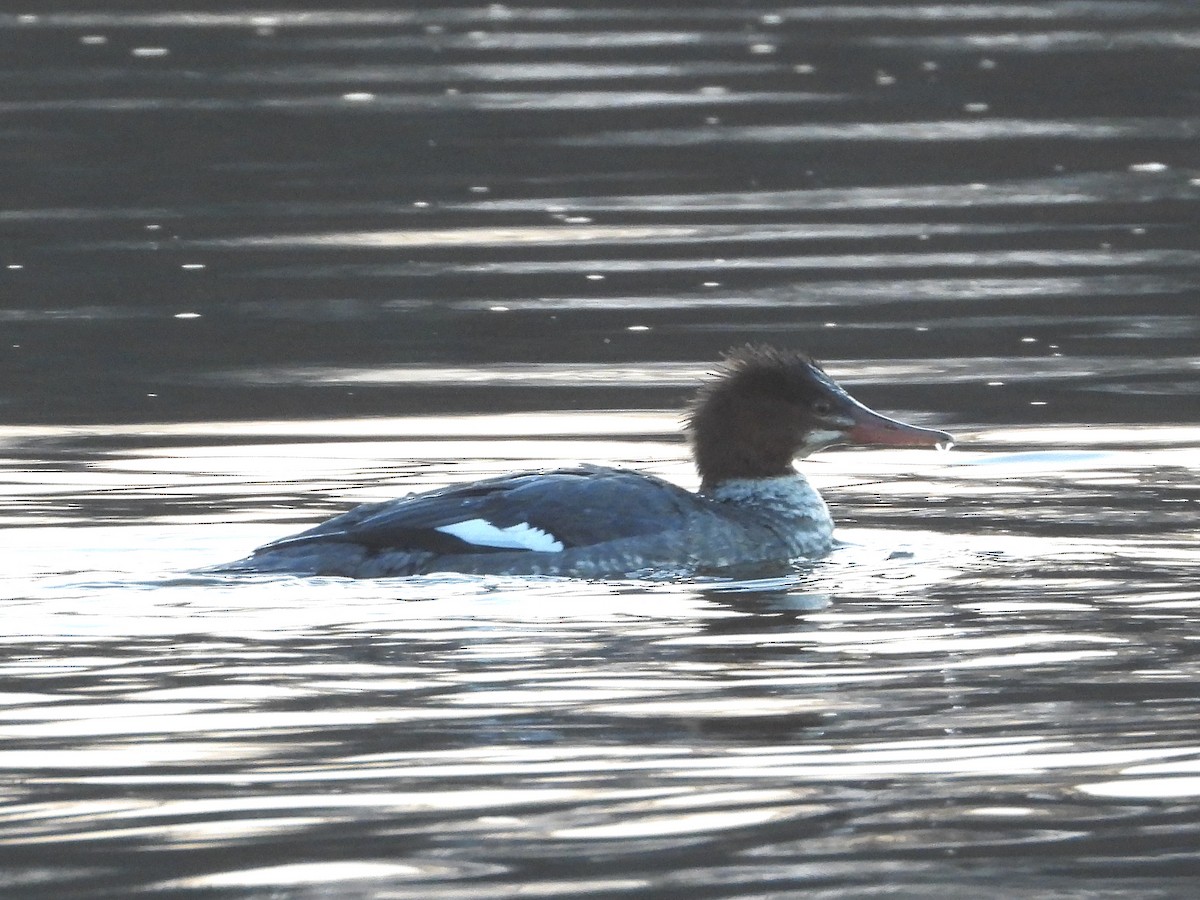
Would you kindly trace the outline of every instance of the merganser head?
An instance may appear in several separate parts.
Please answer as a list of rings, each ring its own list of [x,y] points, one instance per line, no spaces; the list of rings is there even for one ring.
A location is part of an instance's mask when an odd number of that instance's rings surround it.
[[[882,416],[855,400],[806,354],[748,345],[728,352],[721,370],[698,390],[686,419],[694,457],[704,487],[709,488],[729,479],[775,477],[793,473],[792,461],[836,444],[930,447],[953,442],[948,433],[916,427]]]

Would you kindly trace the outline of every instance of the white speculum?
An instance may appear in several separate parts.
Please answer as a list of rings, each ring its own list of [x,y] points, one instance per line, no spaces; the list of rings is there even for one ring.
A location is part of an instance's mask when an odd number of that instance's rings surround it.
[[[501,528],[484,519],[478,518],[438,527],[434,530],[456,537],[467,543],[485,547],[543,552],[558,552],[564,549],[564,545],[552,535],[525,522]]]

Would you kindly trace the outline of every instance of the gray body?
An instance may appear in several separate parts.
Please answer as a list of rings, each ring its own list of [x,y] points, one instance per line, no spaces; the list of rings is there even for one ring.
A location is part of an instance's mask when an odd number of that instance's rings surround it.
[[[245,559],[222,567],[225,571],[266,572],[363,577],[401,576],[434,572],[608,578],[658,574],[685,575],[824,555],[831,546],[833,525],[827,507],[815,489],[798,473],[773,478],[728,480],[708,494],[696,494],[658,478],[623,469],[583,465],[576,468],[514,475],[358,507],[300,534],[264,546]],[[542,551],[474,545],[440,529],[484,519],[500,528],[530,526],[561,545],[561,550]]]

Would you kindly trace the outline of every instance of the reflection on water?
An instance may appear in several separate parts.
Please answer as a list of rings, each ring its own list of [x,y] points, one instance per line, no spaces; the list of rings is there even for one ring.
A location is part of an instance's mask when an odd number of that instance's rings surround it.
[[[228,558],[327,508],[506,468],[529,449],[602,457],[690,480],[679,443],[661,443],[668,415],[576,415],[529,421],[520,416],[366,422],[336,445],[323,439],[347,423],[257,423],[205,445],[215,425],[164,426],[154,447],[140,434],[39,433],[88,466],[47,469],[38,483],[8,481],[8,508],[69,496],[44,527],[2,530],[10,613],[1,712],[0,767],[23,774],[0,818],[0,844],[9,855],[51,845],[60,861],[44,883],[51,893],[100,877],[165,892],[222,888],[246,896],[296,885],[397,891],[399,896],[461,896],[474,884],[531,886],[553,895],[655,891],[663,880],[751,893],[764,876],[794,890],[832,879],[852,889],[885,874],[921,884],[929,860],[968,852],[973,874],[945,875],[961,887],[988,871],[1039,885],[1101,885],[1101,870],[1161,879],[1194,855],[1194,820],[1162,803],[1192,804],[1200,789],[1200,746],[1189,716],[1200,657],[1187,617],[1200,603],[1194,588],[1195,428],[1128,429],[984,430],[951,454],[830,452],[806,465],[842,520],[840,549],[784,579],[665,584],[428,576],[374,581],[191,575],[184,570]],[[120,860],[153,846],[161,862],[134,878]],[[537,445],[517,436],[555,421],[559,438]],[[1074,515],[1082,491],[1093,519],[1118,515],[1130,531]],[[125,498],[120,508],[98,488],[107,478]],[[208,512],[181,516],[174,504],[200,502]],[[235,847],[249,863],[225,861]],[[570,875],[550,862],[570,858]]]
[[[395,9],[37,9],[0,13],[0,160],[8,177],[0,224],[0,545],[4,652],[0,654],[0,893],[23,898],[166,896],[274,897],[1061,896],[1175,898],[1194,893],[1200,793],[1197,604],[1197,200],[1195,58],[1200,12],[1189,0],[1076,3],[552,6]],[[214,576],[201,570],[354,504],[517,469],[584,461],[631,465],[694,487],[675,411],[722,350],[749,340],[807,348],[873,406],[957,433],[954,452],[829,452],[804,464],[833,507],[842,544],[828,557],[771,580],[650,583],[431,576],[373,581]]]

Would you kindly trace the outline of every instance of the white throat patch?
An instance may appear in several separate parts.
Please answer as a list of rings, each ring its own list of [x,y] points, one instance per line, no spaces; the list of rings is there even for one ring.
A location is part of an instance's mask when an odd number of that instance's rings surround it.
[[[714,499],[725,502],[743,503],[747,505],[771,510],[789,516],[798,516],[832,524],[826,504],[814,487],[798,472],[790,475],[767,478],[730,479],[718,485],[710,494]]]

